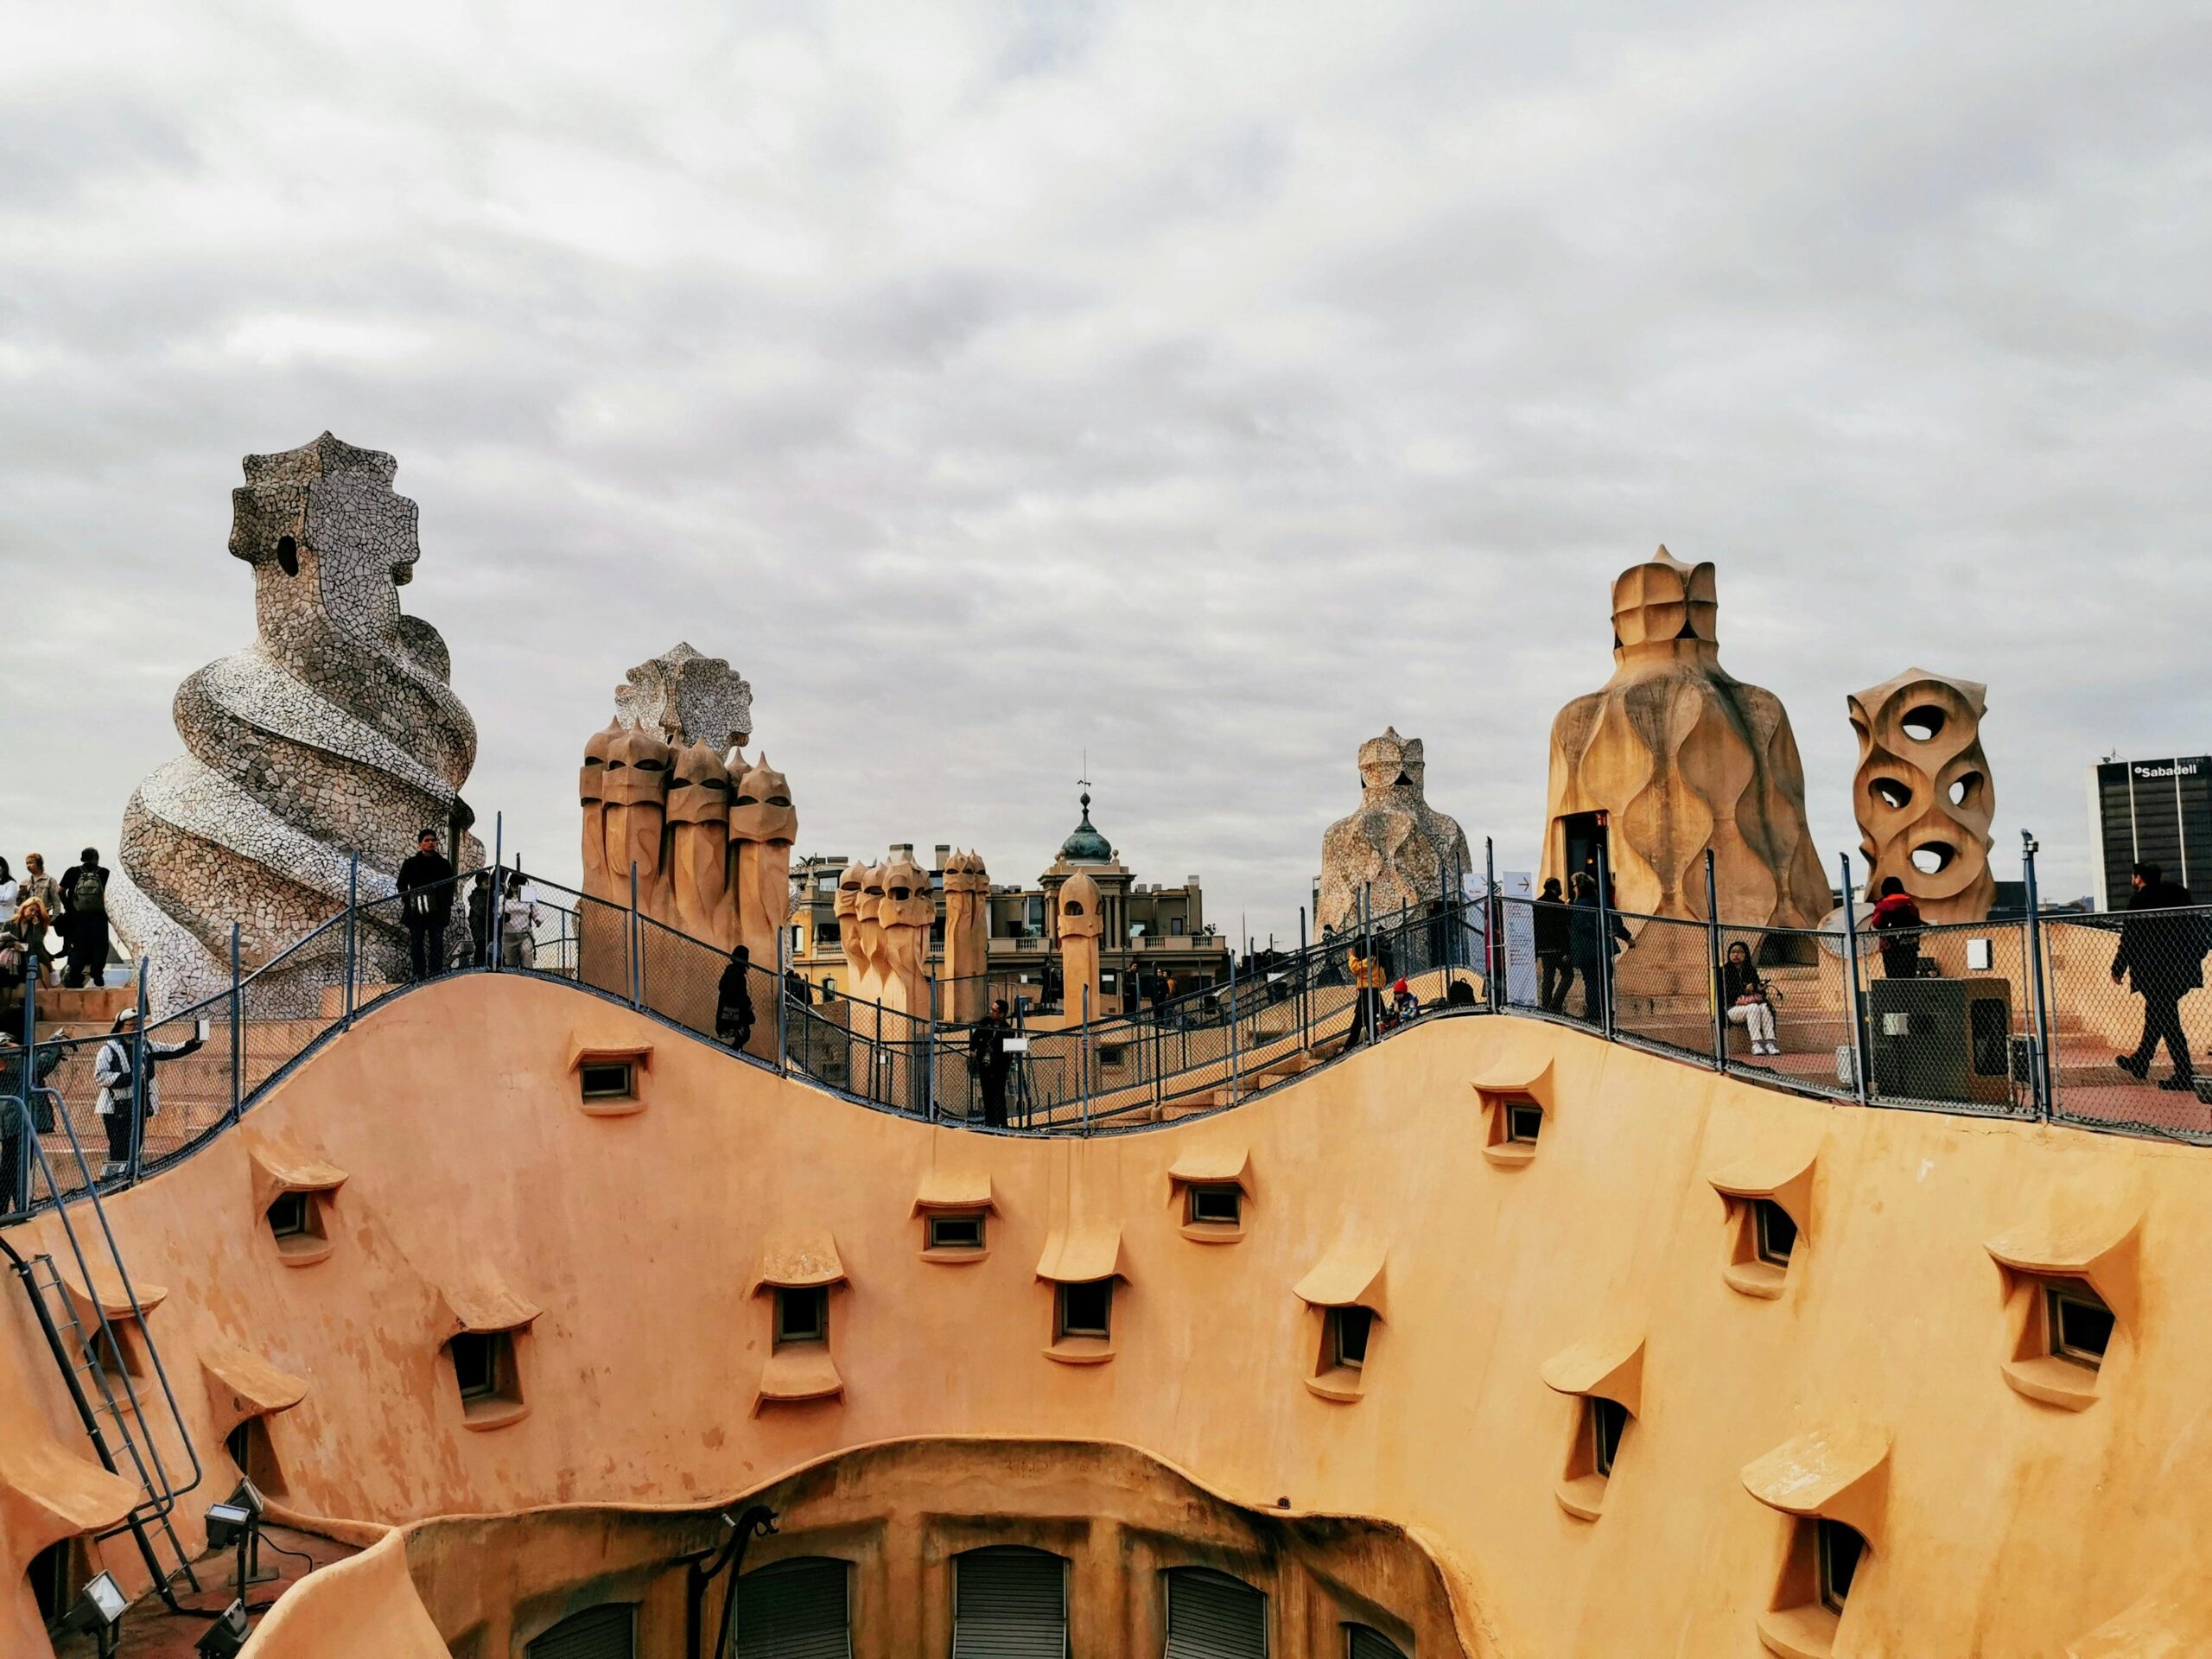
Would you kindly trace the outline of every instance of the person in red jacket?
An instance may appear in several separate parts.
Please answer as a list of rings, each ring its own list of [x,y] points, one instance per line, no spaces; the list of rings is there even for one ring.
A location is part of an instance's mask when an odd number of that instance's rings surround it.
[[[1878,934],[1885,977],[1912,977],[1916,975],[1918,967],[1918,937],[1923,920],[1915,901],[1905,893],[1900,879],[1892,875],[1883,880],[1870,925]]]

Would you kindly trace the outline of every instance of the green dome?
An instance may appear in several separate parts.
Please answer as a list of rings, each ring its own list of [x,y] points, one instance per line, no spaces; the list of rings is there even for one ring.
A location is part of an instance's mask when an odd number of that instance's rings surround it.
[[[1063,860],[1074,862],[1110,862],[1113,852],[1105,837],[1091,824],[1088,810],[1091,798],[1086,791],[1080,798],[1083,810],[1081,822],[1061,845],[1060,855]]]

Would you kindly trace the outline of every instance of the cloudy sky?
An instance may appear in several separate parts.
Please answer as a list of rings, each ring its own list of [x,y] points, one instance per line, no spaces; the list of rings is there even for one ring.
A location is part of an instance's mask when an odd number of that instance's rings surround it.
[[[1033,875],[1070,826],[1085,751],[1101,826],[1147,880],[1204,872],[1215,918],[1291,931],[1325,824],[1355,801],[1354,747],[1388,722],[1427,739],[1432,799],[1524,866],[1541,834],[1550,717],[1608,675],[1607,583],[1658,543],[1719,565],[1723,662],[1789,706],[1825,860],[1854,844],[1845,696],[1915,664],[1988,682],[2001,876],[2031,825],[2057,893],[2089,887],[2085,770],[2110,749],[2143,758],[2212,748],[2202,644],[2212,613],[2206,275],[2212,264],[2211,22],[2202,5],[1717,5],[455,4],[16,6],[0,26],[0,553],[9,600],[0,852],[111,845],[131,785],[177,749],[168,707],[181,677],[251,638],[250,572],[224,550],[239,456],[335,433],[400,457],[399,488],[420,502],[423,558],[404,602],[444,630],[482,745],[468,796],[548,874],[574,872],[575,760],[626,667],[684,637],[748,674],[766,752],[792,778],[806,850],[861,853],[898,839],[978,846],[1001,880]]]

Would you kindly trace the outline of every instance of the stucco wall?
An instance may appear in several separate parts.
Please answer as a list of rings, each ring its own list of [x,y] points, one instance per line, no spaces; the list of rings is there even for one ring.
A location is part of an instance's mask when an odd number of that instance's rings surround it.
[[[197,1354],[226,1340],[309,1381],[308,1397],[270,1425],[293,1510],[384,1522],[575,1502],[697,1504],[747,1491],[839,1449],[910,1436],[980,1434],[1126,1442],[1239,1503],[1379,1517],[1409,1528],[1445,1564],[1470,1650],[1518,1655],[1758,1653],[1753,1621],[1771,1600],[1790,1523],[1745,1492],[1744,1465],[1807,1430],[1849,1420],[1891,1437],[1885,1525],[1851,1599],[1840,1653],[2056,1654],[2204,1557],[2197,1535],[2212,1508],[2202,1402],[2212,1390],[2212,1161],[2190,1147],[1801,1101],[1529,1020],[1440,1020],[1217,1118],[1123,1137],[1049,1142],[934,1129],[835,1102],[562,986],[476,976],[397,999],[299,1071],[232,1135],[110,1207],[135,1272],[171,1290],[152,1325],[198,1422],[209,1412]],[[2113,1236],[2137,1228],[2140,1289],[2085,1410],[2058,1410],[2006,1387],[2007,1280],[1984,1245],[2001,1235]],[[831,1294],[840,1402],[753,1409],[771,1313],[752,1287],[764,1254],[828,1229],[849,1281]],[[1562,1349],[1627,1334],[1645,1343],[1640,1402],[1598,1521],[1572,1519],[1554,1499],[1580,1408],[1538,1375]],[[526,1414],[490,1433],[468,1429],[438,1357],[453,1287],[490,1278],[543,1310],[524,1342]],[[1812,1219],[1779,1299],[1746,1297],[1723,1281],[1733,1234],[1708,1175],[1814,1158]],[[1387,1305],[1355,1402],[1310,1392],[1319,1325],[1292,1288],[1344,1238],[1387,1249]],[[1049,1359],[1051,1291],[1034,1274],[1053,1230],[1120,1224],[1123,1268],[1110,1362],[1077,1367]],[[259,1138],[344,1169],[328,1260],[288,1268],[257,1218],[249,1151]],[[1254,1196],[1240,1243],[1207,1245],[1183,1236],[1166,1171],[1194,1147],[1249,1154]],[[923,1260],[914,1198],[932,1166],[988,1174],[996,1205],[987,1260],[957,1267]],[[1485,1159],[1471,1078],[1535,1077],[1548,1064],[1553,1108],[1533,1161],[1503,1168]],[[19,1296],[0,1322],[0,1411],[79,1446]],[[569,1065],[579,1048],[652,1045],[643,1111],[586,1116]],[[1,1534],[14,1632],[27,1628],[26,1551]]]

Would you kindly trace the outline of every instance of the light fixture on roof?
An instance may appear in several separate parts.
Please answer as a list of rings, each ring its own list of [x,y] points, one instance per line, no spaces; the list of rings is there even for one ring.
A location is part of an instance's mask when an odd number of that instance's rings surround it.
[[[127,1609],[127,1600],[110,1573],[102,1572],[88,1582],[59,1627],[62,1632],[93,1634],[99,1656],[103,1659],[114,1653],[119,1638],[119,1625]]]
[[[242,1478],[228,1500],[211,1506],[205,1516],[207,1541],[211,1549],[236,1548],[238,1559],[231,1586],[242,1599],[253,1584],[274,1580],[278,1575],[274,1568],[260,1569],[258,1564],[259,1535],[266,1510],[265,1499],[250,1479]]]
[[[250,1634],[250,1625],[243,1599],[233,1601],[195,1644],[195,1651],[200,1659],[233,1659],[243,1649]]]

